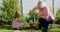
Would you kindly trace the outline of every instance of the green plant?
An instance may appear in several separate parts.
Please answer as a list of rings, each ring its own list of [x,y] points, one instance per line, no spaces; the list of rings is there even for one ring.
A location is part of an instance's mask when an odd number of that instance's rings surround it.
[[[60,9],[58,9],[58,11],[56,15],[56,19],[57,19],[55,23],[58,24],[60,24]]]
[[[6,24],[9,24],[10,21],[10,24],[13,19],[14,19],[15,13],[17,10],[20,10],[19,1],[20,0],[2,0],[3,2],[2,4],[3,6],[4,7],[0,7],[1,10],[3,11],[1,16],[0,17],[0,24],[2,21]],[[5,23],[6,22],[8,23]]]

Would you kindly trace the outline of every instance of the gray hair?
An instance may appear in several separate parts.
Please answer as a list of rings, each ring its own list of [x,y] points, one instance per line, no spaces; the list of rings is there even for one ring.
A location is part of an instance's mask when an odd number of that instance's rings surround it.
[[[43,1],[39,1],[38,4],[40,4],[44,7],[47,6],[45,2]]]

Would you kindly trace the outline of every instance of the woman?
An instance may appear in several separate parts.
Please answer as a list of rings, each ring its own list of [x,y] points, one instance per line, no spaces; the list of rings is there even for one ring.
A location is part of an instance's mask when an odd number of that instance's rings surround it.
[[[52,23],[55,18],[54,17],[50,10],[50,8],[46,5],[44,1],[40,1],[39,3],[38,1],[37,7],[34,7],[31,12],[31,16],[36,9],[39,10],[39,17],[40,15],[39,23],[39,27],[42,28],[42,32],[48,32],[48,27],[50,23]]]
[[[17,32],[19,32],[19,30],[23,28],[24,26],[24,22],[23,24],[20,18],[19,20],[20,16],[20,13],[17,11],[15,15],[15,17],[12,23],[12,26],[13,30],[17,30],[14,32],[18,31]]]

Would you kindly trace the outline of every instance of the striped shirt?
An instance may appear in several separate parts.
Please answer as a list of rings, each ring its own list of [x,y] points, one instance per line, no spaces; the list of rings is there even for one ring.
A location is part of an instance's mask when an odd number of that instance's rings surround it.
[[[45,6],[47,7],[42,8],[44,9],[39,9],[38,7],[34,7],[32,10],[32,12],[37,9],[39,10],[39,16],[44,19],[52,18],[50,19],[54,20],[55,19],[49,8],[50,7]]]

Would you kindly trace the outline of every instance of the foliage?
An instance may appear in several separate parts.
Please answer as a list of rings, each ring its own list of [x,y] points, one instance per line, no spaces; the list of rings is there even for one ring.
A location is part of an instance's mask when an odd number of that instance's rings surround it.
[[[13,29],[9,26],[0,26],[0,32],[14,32],[14,30],[11,30]],[[48,31],[50,32],[60,32],[60,25],[53,24],[53,28]],[[23,29],[19,31],[22,32],[41,32],[41,30],[39,29],[37,30],[33,29],[35,30],[28,29],[24,30],[26,29]],[[59,27],[58,28],[58,26],[59,26]]]
[[[36,19],[38,19],[39,18],[38,13],[39,13],[38,10],[35,10],[33,13]],[[31,12],[30,10],[29,14],[30,16]]]
[[[10,24],[13,19],[15,15],[15,12],[18,10],[20,10],[19,1],[20,0],[1,0],[3,1],[2,5],[4,6],[2,7],[0,7],[1,11],[2,11],[2,15],[0,17],[0,22],[3,21],[4,22],[9,22],[10,21]],[[6,24],[7,23],[5,23],[5,24]],[[9,24],[9,23],[8,23],[8,24]]]
[[[59,8],[56,16],[56,20],[57,18],[56,23],[56,24],[60,24],[60,10]]]

